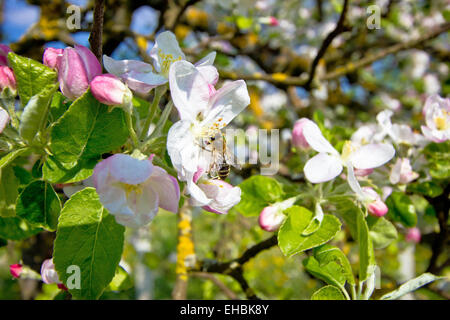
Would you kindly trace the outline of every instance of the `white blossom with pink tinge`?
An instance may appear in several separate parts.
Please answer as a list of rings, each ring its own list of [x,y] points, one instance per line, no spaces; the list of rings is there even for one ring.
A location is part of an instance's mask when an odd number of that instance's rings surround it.
[[[411,161],[407,158],[398,158],[394,166],[392,167],[389,178],[391,183],[394,184],[407,184],[416,179],[419,177],[419,174],[413,171],[410,162]]]
[[[325,139],[317,125],[312,121],[308,121],[303,128],[303,134],[310,147],[319,153],[307,162],[304,168],[305,178],[312,183],[319,183],[329,181],[337,177],[342,171],[344,167],[351,168],[352,174],[349,173],[348,177],[349,183],[354,182],[349,180],[353,178],[355,183],[358,183],[354,175],[353,168],[364,170],[365,169],[372,169],[383,165],[389,161],[395,154],[395,150],[392,145],[384,143],[376,143],[360,146],[348,141],[344,144],[343,149],[341,154]]]
[[[47,284],[48,284],[57,283],[55,284],[61,283],[61,282],[55,269],[55,266],[53,262],[53,258],[51,259],[46,259],[42,264],[41,269],[41,273],[42,281]]]
[[[175,213],[178,211],[178,205],[180,197],[180,192],[178,183],[176,179],[168,174],[165,170],[152,164],[151,160],[147,159],[140,160],[125,154],[116,154],[97,164],[94,170],[93,178],[95,187],[103,205],[111,214],[115,216],[117,222],[125,226],[136,228],[150,223],[158,211],[159,207]]]
[[[238,187],[234,187],[230,184],[224,181],[216,179],[204,179],[200,178],[199,180],[194,179],[193,182],[196,186],[190,185],[189,188],[191,195],[190,204],[194,206],[201,206],[206,211],[207,211],[219,214],[226,214],[231,208],[239,203],[241,198],[241,189]],[[205,199],[207,200],[198,201],[195,199]]]
[[[207,205],[208,198],[203,196],[205,192],[200,192],[193,181],[195,172],[200,168],[207,170],[211,161],[211,153],[205,152],[203,145],[204,141],[217,136],[225,126],[237,116],[250,102],[247,87],[243,80],[229,82],[216,91],[211,80],[217,76],[217,70],[212,66],[207,70],[200,71],[198,67],[186,61],[178,61],[172,64],[169,75],[169,82],[172,99],[181,119],[173,125],[168,132],[167,149],[169,155],[180,180],[188,182],[187,189],[197,202]]]
[[[436,94],[431,96],[426,100],[425,105],[423,109],[423,114],[425,118],[425,122],[426,126],[421,126],[422,132],[427,139],[434,142],[440,143],[446,141],[450,139],[450,98],[445,99],[440,97],[440,96]]]
[[[181,60],[185,60],[185,56],[178,43],[174,34],[169,31],[161,32],[156,38],[154,47],[150,50],[150,55],[153,60],[153,65],[137,60],[115,60],[105,55],[103,57],[103,61],[105,68],[108,72],[117,76],[123,79],[130,89],[143,94],[147,93],[152,89],[168,82],[169,71],[172,64],[177,61]],[[207,69],[212,65],[215,59],[216,53],[212,52],[196,63],[200,70]],[[217,76],[214,81],[217,81]]]

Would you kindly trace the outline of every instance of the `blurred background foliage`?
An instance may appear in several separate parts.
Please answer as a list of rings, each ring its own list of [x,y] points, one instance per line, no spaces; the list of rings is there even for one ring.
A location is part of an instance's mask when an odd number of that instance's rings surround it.
[[[450,37],[449,33],[450,7],[448,0],[350,0],[345,31],[333,40],[325,55],[318,62],[315,77],[310,85],[305,85],[313,61],[324,39],[335,27],[342,10],[343,0],[232,0],[228,1],[214,0],[107,0],[104,25],[103,53],[118,59],[147,59],[156,32],[165,29],[173,30],[191,62],[211,51],[217,51],[216,65],[220,71],[222,80],[241,78],[247,80],[251,99],[251,105],[232,124],[245,130],[256,127],[281,130],[280,158],[282,162],[278,178],[289,190],[299,180],[303,163],[291,150],[290,133],[295,120],[304,116],[315,119],[324,130],[324,134],[339,149],[357,127],[368,121],[374,122],[375,115],[383,109],[394,110],[394,121],[411,125],[416,130],[420,130],[421,110],[425,98],[431,94],[450,95]],[[0,39],[17,53],[40,61],[45,47],[64,47],[78,43],[87,46],[92,20],[93,1],[81,0],[1,0]],[[134,299],[139,298],[170,299],[175,279],[177,235],[177,215],[162,211],[147,229],[138,231],[127,229],[127,239],[121,266],[134,277],[125,276],[103,294],[102,299]],[[244,276],[259,297],[267,299],[309,299],[312,293],[324,284],[304,271],[302,264],[306,254],[285,258],[276,246],[256,256],[244,266]],[[256,217],[244,217],[235,210],[224,216],[198,211],[193,214],[193,235],[197,257],[225,261],[238,257],[246,248],[272,235],[260,229]],[[412,199],[418,212],[418,224],[424,236],[418,245],[406,242],[401,227],[399,238],[383,250],[376,250],[376,257],[382,273],[381,288],[375,292],[375,298],[393,289],[406,280],[406,271],[412,277],[426,271],[432,254],[431,245],[439,229],[435,214],[427,210],[421,199]],[[0,241],[0,299],[43,299],[64,298],[55,285],[46,285],[33,280],[13,280],[9,272],[8,265],[20,261],[38,271],[43,260],[51,256],[54,233],[44,232],[21,241]],[[214,274],[213,279],[194,275],[189,280],[188,299],[210,299],[245,298],[237,282],[227,276]],[[344,228],[332,242],[343,250],[356,270],[358,263],[357,247]],[[414,294],[416,298],[445,299],[449,297],[448,287],[438,287],[420,289]],[[65,24],[69,16],[66,9],[73,4],[79,6],[81,14],[80,29],[69,30]],[[368,6],[379,5],[381,16],[381,29],[367,29]],[[256,165],[234,173],[231,177],[233,184],[260,172]],[[440,273],[448,276],[448,245],[439,262],[443,267]],[[407,252],[414,257],[414,264],[405,266],[401,261]],[[400,42],[410,44],[390,54],[388,50]],[[446,28],[428,40],[427,34],[446,24]],[[217,283],[223,284],[231,290],[227,294]],[[378,53],[378,58],[358,63]],[[140,97],[150,101],[152,97]]]

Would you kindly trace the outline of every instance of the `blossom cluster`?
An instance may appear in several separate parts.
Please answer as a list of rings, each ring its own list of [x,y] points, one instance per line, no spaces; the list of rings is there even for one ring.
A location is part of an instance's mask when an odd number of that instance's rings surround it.
[[[167,150],[178,176],[178,180],[186,183],[186,194],[190,194],[190,204],[218,214],[224,214],[240,201],[241,190],[211,174],[211,169],[219,160],[211,145],[207,148],[202,147],[215,139],[224,142],[221,130],[239,114],[250,102],[246,84],[241,80],[226,83],[220,88],[216,88],[219,76],[217,69],[213,65],[216,54],[212,52],[194,64],[188,62],[173,33],[168,31],[160,33],[156,38],[154,46],[150,52],[152,64],[135,60],[115,60],[109,56],[103,55],[103,66],[109,73],[103,74],[101,64],[89,49],[80,45],[63,49],[47,48],[43,56],[43,64],[57,71],[60,90],[67,99],[74,100],[80,97],[89,89],[94,97],[100,102],[109,106],[122,108],[126,113],[133,113],[132,92],[139,94],[148,94],[151,90],[160,86],[168,86],[173,104],[178,111],[180,120],[170,128],[167,138]],[[180,197],[180,188],[177,180],[164,169],[151,163],[154,155],[144,155],[137,149],[131,154],[115,154],[99,162],[94,169],[92,181],[102,203],[109,212],[114,215],[118,223],[131,227],[138,227],[149,224],[160,208],[177,213]],[[8,120],[5,115],[1,117],[0,125],[4,126]]]

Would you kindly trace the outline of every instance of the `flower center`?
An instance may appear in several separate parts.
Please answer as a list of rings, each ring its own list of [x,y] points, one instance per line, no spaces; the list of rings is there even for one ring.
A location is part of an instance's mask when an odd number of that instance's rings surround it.
[[[341,158],[345,163],[349,159],[350,155],[357,150],[357,146],[355,146],[352,142],[347,140],[344,144],[343,148],[342,149]]]
[[[122,188],[125,190],[127,198],[132,192],[134,192],[138,195],[141,195],[143,192],[142,187],[140,184],[134,185],[123,183],[122,184]]]
[[[436,123],[436,128],[439,130],[447,130],[448,127],[447,116],[450,114],[444,110],[442,116],[435,117],[434,119],[435,125]]]
[[[174,58],[172,54],[165,54],[160,48],[158,51],[158,55],[161,59],[162,63],[161,64],[161,73],[166,76],[168,76],[169,70],[170,67],[173,62],[178,61],[183,59],[181,58],[183,57],[179,56],[176,58]]]

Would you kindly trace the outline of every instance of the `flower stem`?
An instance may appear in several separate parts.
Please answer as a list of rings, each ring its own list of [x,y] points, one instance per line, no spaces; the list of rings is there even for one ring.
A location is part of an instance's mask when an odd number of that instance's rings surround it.
[[[132,119],[132,115],[131,112],[125,112],[126,114],[126,122],[133,144],[134,147],[136,147],[139,145],[139,141],[136,133],[133,127]]]
[[[164,86],[163,89],[157,90],[160,88],[155,88],[155,96],[151,105],[149,109],[149,114],[148,114],[141,132],[140,135],[140,139],[142,140],[146,138],[148,131],[159,104],[161,98],[164,94],[167,88],[168,87]]]

